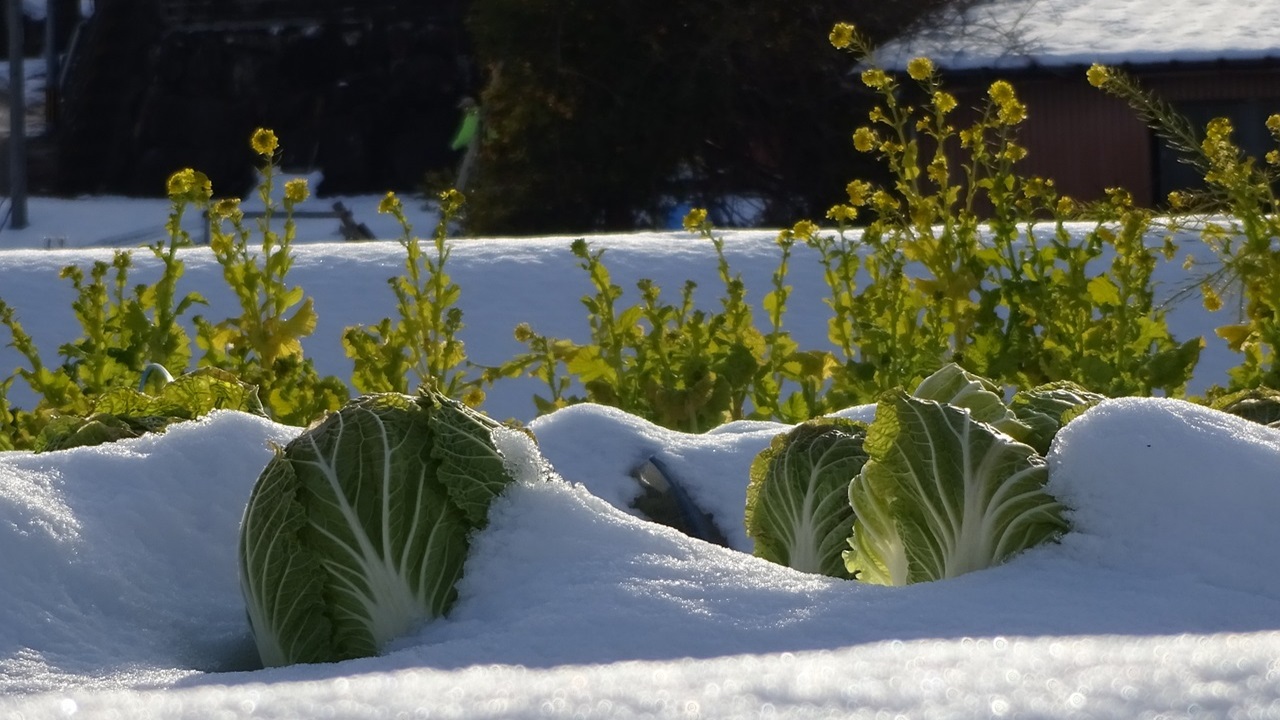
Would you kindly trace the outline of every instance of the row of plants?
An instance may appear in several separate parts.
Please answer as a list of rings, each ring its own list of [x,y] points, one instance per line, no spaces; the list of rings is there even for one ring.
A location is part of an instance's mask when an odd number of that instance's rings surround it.
[[[1006,404],[1003,387],[950,363],[920,382],[912,392],[900,387],[881,396],[870,424],[831,416],[807,421],[780,435],[752,461],[745,505],[745,526],[756,556],[806,572],[876,584],[896,586],[941,580],[998,565],[1026,550],[1055,540],[1070,529],[1067,507],[1050,493],[1050,467],[1045,457],[1060,429],[1107,397],[1065,380],[1015,391]],[[1280,418],[1280,392],[1248,390],[1221,396],[1212,403],[1216,409],[1273,427]]]
[[[60,363],[46,362],[11,307],[0,301],[0,321],[27,364],[0,382],[0,449],[58,447],[69,417],[101,420],[100,397],[124,385],[147,390],[142,371],[156,365],[176,374],[211,367],[257,388],[263,412],[281,422],[304,426],[359,393],[402,392],[427,384],[479,408],[486,388],[509,377],[533,376],[547,385],[535,402],[540,413],[582,400],[612,405],[670,427],[695,433],[738,418],[765,418],[794,423],[908,387],[952,361],[1003,386],[1030,387],[1066,380],[1111,395],[1182,394],[1197,362],[1203,338],[1173,338],[1152,279],[1158,263],[1175,261],[1177,224],[1193,220],[1220,262],[1198,284],[1205,306],[1216,311],[1227,291],[1240,293],[1244,316],[1216,331],[1242,357],[1225,390],[1278,385],[1274,352],[1280,339],[1279,236],[1273,185],[1280,173],[1280,149],[1261,160],[1244,157],[1224,120],[1211,122],[1203,138],[1164,104],[1114,68],[1091,67],[1089,81],[1128,100],[1205,173],[1206,191],[1174,194],[1170,203],[1187,214],[1167,225],[1118,189],[1104,202],[1085,207],[1058,193],[1051,180],[1022,175],[1017,168],[1026,153],[1016,136],[1027,112],[1009,83],[996,80],[967,124],[929,59],[915,58],[900,78],[870,64],[871,47],[852,25],[839,24],[829,39],[863,65],[862,81],[881,101],[851,137],[856,150],[878,156],[892,172],[885,185],[854,179],[823,227],[805,220],[781,232],[771,285],[756,308],[704,211],[690,212],[684,227],[714,247],[721,285],[717,303],[698,302],[692,281],[673,299],[650,279],[638,282],[636,302],[611,279],[604,251],[581,239],[571,247],[590,283],[585,342],[542,335],[529,323],[514,329],[526,351],[495,367],[470,364],[461,339],[460,287],[448,276],[448,229],[464,207],[460,193],[443,193],[440,220],[428,244],[415,236],[397,196],[389,193],[378,208],[401,223],[406,270],[388,281],[396,300],[397,316],[346,330],[341,340],[355,367],[350,381],[320,376],[302,349],[318,317],[314,300],[288,279],[295,236],[293,212],[310,194],[304,180],[289,180],[275,203],[277,140],[269,130],[255,131],[250,146],[261,157],[263,217],[249,225],[236,199],[215,200],[207,177],[188,169],[170,177],[169,238],[148,248],[161,263],[162,275],[152,284],[130,285],[131,253],[61,272],[78,293],[73,308],[83,334],[59,348]],[[239,303],[240,315],[215,321],[194,313],[205,298],[179,289],[183,268],[180,249],[192,243],[181,222],[192,211],[208,212],[214,224],[210,247]],[[789,270],[803,247],[820,262],[827,291],[829,347],[804,349],[788,332]],[[29,385],[39,400],[31,410],[14,409],[4,398],[17,379]],[[1066,225],[1082,219],[1092,224],[1082,235]],[[1267,126],[1280,139],[1280,115]],[[1201,220],[1210,211],[1227,220]]]
[[[490,505],[513,484],[533,485],[558,478],[529,433],[501,424],[431,388],[410,395],[393,392],[362,396],[308,429],[277,452],[255,482],[240,529],[239,554],[241,586],[260,659],[266,667],[373,656],[423,622],[446,615],[456,601],[472,543],[487,528]],[[880,397],[872,423],[829,417],[807,421],[778,436],[752,461],[743,517],[756,556],[802,571],[863,583],[897,586],[942,580],[992,567],[1071,531],[1068,509],[1052,494],[1046,452],[1061,428],[1105,397],[1064,381],[1019,391],[1006,405],[999,386],[949,363],[909,392],[899,388]],[[663,490],[684,514],[710,520],[672,480]],[[1225,410],[1251,405],[1275,418],[1280,399],[1245,398]]]

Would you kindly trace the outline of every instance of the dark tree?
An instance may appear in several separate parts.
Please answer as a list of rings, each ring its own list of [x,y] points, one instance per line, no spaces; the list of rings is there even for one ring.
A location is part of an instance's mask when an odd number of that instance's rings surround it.
[[[286,153],[279,160],[289,169],[321,169],[326,177],[318,192],[343,193],[418,189],[427,170],[445,171],[454,161],[448,146],[458,96],[472,89],[462,59],[468,52],[461,0],[245,0],[213,3],[179,0],[99,0],[69,63],[59,135],[59,187],[64,193],[103,192],[151,195],[162,192],[169,173],[190,166],[209,174],[218,194],[243,194],[253,187],[255,159],[246,144],[255,126],[275,129]]]
[[[832,49],[826,38],[835,21],[853,22],[877,40],[892,37],[946,0],[851,4],[844,0],[732,0],[472,0],[469,22],[479,61],[489,76],[482,100],[485,124],[478,177],[469,193],[469,228],[476,233],[574,232],[660,224],[672,203],[684,201],[708,207],[727,197],[758,197],[765,202],[765,221],[775,223],[820,215],[842,198],[844,184],[862,162],[849,143],[849,133],[863,118],[870,98],[858,88],[849,57]]]

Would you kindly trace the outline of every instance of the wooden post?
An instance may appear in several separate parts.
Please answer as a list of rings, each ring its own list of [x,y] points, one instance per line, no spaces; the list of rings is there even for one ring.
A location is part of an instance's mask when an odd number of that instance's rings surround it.
[[[9,157],[9,177],[11,208],[11,227],[18,230],[28,226],[27,210],[26,115],[24,72],[23,64],[24,52],[23,14],[20,0],[8,0],[8,31],[9,53],[10,136],[8,145]]]
[[[46,7],[44,42],[44,55],[46,67],[45,108],[46,134],[56,131],[58,105],[59,101],[60,53],[58,45],[58,37],[65,19],[60,16],[62,4],[54,0],[47,0]]]

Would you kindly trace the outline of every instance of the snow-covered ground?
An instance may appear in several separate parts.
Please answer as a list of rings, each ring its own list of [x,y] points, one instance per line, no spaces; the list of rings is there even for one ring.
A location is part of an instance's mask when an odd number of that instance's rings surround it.
[[[493,507],[490,526],[476,537],[455,610],[370,659],[258,670],[236,575],[236,541],[241,513],[271,448],[299,430],[225,411],[133,442],[47,454],[0,453],[0,718],[797,717],[1280,717],[1280,579],[1274,548],[1280,545],[1280,433],[1182,402],[1158,399],[1109,401],[1068,425],[1050,454],[1051,490],[1071,508],[1072,533],[996,568],[937,583],[890,589],[802,574],[751,557],[741,521],[749,462],[785,425],[739,422],[699,437],[665,430],[615,410],[583,405],[533,420],[530,382],[495,387],[487,408],[492,415],[530,420],[544,453],[564,481],[515,486]],[[583,337],[586,279],[568,250],[571,238],[458,240],[449,270],[462,287],[467,349],[478,362],[498,362],[519,349],[510,332],[522,320],[544,333]],[[74,222],[75,206],[33,201],[31,229],[0,233],[0,290],[49,357],[76,334],[61,265],[109,257],[112,249],[83,247],[163,222],[165,204],[102,200]],[[346,325],[375,322],[394,311],[385,279],[401,272],[401,248],[395,242],[322,242],[331,226],[304,230],[293,278],[315,297],[321,323],[305,350],[327,374],[349,373],[337,336]],[[622,287],[649,276],[674,293],[686,278],[699,280],[701,302],[714,303],[718,292],[712,248],[682,232],[594,238]],[[629,474],[655,453],[726,530],[733,550],[711,546],[639,519],[624,508],[639,490]],[[817,260],[797,252],[789,329],[806,347],[824,347],[826,314]],[[730,260],[756,294],[766,289],[777,258],[772,232],[733,232],[726,241]],[[222,318],[233,302],[207,249],[186,250],[184,287],[210,296],[209,317]],[[1209,335],[1214,321],[1190,301],[1174,312],[1179,336]],[[1220,382],[1232,359],[1210,342],[1202,384]],[[347,204],[372,226],[376,198],[356,199]],[[143,251],[137,255],[139,281],[156,270]],[[11,348],[2,348],[0,373],[19,363]],[[430,233],[430,215],[415,208],[419,233]],[[44,249],[43,238],[57,232],[66,249]]]

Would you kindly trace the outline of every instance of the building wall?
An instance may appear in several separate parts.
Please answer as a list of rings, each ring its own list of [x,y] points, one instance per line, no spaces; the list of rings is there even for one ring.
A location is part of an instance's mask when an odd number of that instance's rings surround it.
[[[1126,103],[1107,95],[1089,85],[1081,72],[1079,77],[1052,78],[1016,83],[1019,94],[1029,111],[1021,137],[1029,152],[1022,169],[1026,174],[1052,178],[1061,192],[1083,202],[1103,198],[1107,187],[1127,188],[1139,202],[1149,203],[1152,195],[1150,134]]]
[[[1006,75],[1029,110],[1020,138],[1029,151],[1021,166],[1024,174],[1052,178],[1061,192],[1083,201],[1102,199],[1110,186],[1128,189],[1140,204],[1157,207],[1163,203],[1169,180],[1159,178],[1172,161],[1168,153],[1161,157],[1159,140],[1127,104],[1087,84],[1084,67],[1052,72],[1043,70]],[[1269,113],[1280,113],[1280,63],[1253,67],[1207,66],[1172,66],[1133,72],[1144,86],[1175,105],[1207,117],[1230,113],[1236,121],[1238,141],[1257,146],[1275,147],[1261,125]],[[965,78],[963,95],[978,105],[988,83],[997,76]]]

